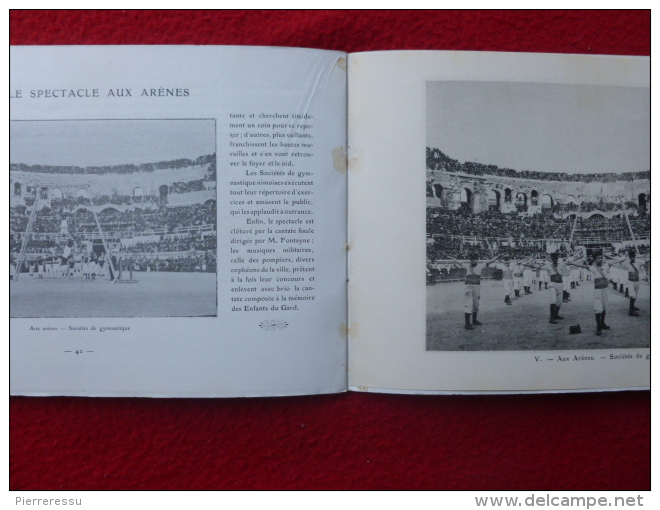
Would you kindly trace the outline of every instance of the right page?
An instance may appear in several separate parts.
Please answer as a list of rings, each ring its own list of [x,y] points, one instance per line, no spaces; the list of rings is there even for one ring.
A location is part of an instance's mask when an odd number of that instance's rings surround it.
[[[640,57],[453,52],[380,52],[349,55],[349,254],[350,389],[364,391],[418,393],[554,392],[641,389],[650,387],[650,58]]]

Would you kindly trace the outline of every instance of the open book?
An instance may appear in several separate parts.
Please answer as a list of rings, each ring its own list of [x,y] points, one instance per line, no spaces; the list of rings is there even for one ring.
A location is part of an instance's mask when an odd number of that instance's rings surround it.
[[[12,47],[10,72],[10,382],[13,395],[197,397],[271,396],[360,391],[419,393],[551,392],[649,388],[650,382],[650,66],[649,58],[458,52],[383,52],[359,54],[288,48],[148,46],[98,47]]]

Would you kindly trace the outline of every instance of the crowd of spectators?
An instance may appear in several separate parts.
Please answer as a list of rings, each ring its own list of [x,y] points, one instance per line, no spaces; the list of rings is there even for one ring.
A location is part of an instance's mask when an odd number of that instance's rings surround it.
[[[72,212],[79,208],[92,205],[98,207],[107,205],[110,206],[131,206],[146,207],[144,206],[157,207],[163,204],[160,197],[156,195],[134,195],[136,196],[114,194],[112,195],[101,195],[90,199],[84,196],[56,198],[52,198],[50,203],[53,210],[67,212]],[[183,193],[197,191],[202,191],[207,189],[202,179],[193,181],[173,183],[169,188],[169,192],[174,193]],[[27,205],[32,206],[35,201],[33,197],[27,196],[24,198]]]
[[[215,249],[199,254],[174,255],[164,256],[156,256],[143,254],[135,257],[133,260],[133,267],[134,271],[165,272],[216,272],[217,260]]]
[[[630,227],[637,236],[646,236],[650,235],[650,216],[644,215],[634,218],[630,218],[627,222],[624,216],[616,216],[609,219],[601,216],[593,216],[589,218],[578,218],[575,230],[576,234],[583,237],[591,237],[606,236],[614,238],[617,235],[625,239],[630,239]],[[628,225],[629,220],[630,226]]]
[[[33,254],[53,254],[59,244],[52,238],[48,239],[38,239],[30,238],[27,245],[26,252]],[[22,242],[22,238],[20,235],[12,236],[12,240],[10,249],[10,253],[18,253],[20,250]]]
[[[617,255],[627,255],[630,250],[634,249],[638,253],[643,256],[650,256],[651,252],[651,247],[650,243],[643,244],[639,242],[637,245],[627,244],[621,248],[619,250]]]
[[[160,197],[154,194],[148,195],[124,195],[115,194],[95,196],[91,199],[83,195],[75,196],[55,197],[50,200],[50,208],[56,211],[65,212],[73,212],[78,208],[92,205],[97,207],[108,206],[112,206],[131,207],[131,206],[156,208],[160,206],[165,205]],[[198,179],[186,182],[174,182],[168,188],[168,192],[177,194],[215,189],[208,183],[212,181],[202,179]],[[33,195],[27,195],[23,197],[26,205],[31,207],[35,203],[35,199]],[[22,204],[20,207],[25,208]]]
[[[14,208],[10,208],[10,230],[16,232],[24,232],[27,227],[29,219],[26,214],[26,210],[25,206],[22,206]]]
[[[494,238],[531,239],[564,238],[570,231],[570,223],[566,220],[556,220],[552,214],[542,213],[520,217],[517,212],[505,213],[495,210],[484,211],[476,214],[469,212],[465,203],[460,209],[453,210],[438,208],[428,208],[427,213],[427,232],[455,236],[475,236],[479,238],[496,237]]]
[[[161,236],[160,240],[144,242],[140,241],[129,245],[122,245],[120,249],[120,253],[132,253],[136,254],[191,251],[189,250],[199,251],[216,250],[217,239],[215,234],[202,237],[198,234],[185,235]]]
[[[216,156],[215,153],[198,157],[194,160],[183,158],[172,160],[153,163],[146,163],[137,165],[131,164],[100,166],[88,166],[84,167],[76,166],[30,165],[20,163],[10,165],[10,171],[35,172],[41,173],[64,174],[91,174],[100,175],[112,173],[117,174],[130,174],[138,172],[151,172],[163,169],[180,169],[195,166],[213,165],[213,171],[215,171],[215,164]]]
[[[514,212],[504,213],[497,210],[484,211],[480,213],[471,213],[465,203],[461,208],[454,210],[443,208],[427,208],[427,215],[427,258],[430,262],[451,256],[457,259],[466,259],[473,253],[484,259],[501,249],[506,249],[507,253],[516,258],[539,257],[547,253],[549,248],[557,249],[557,245],[568,240],[573,232],[573,238],[575,242],[588,239],[592,242],[617,243],[631,239],[630,226],[637,238],[646,239],[650,236],[650,216],[642,215],[626,220],[625,216],[619,215],[608,219],[602,216],[594,216],[590,218],[570,218],[556,219],[550,210],[532,215],[520,215]]]
[[[199,253],[193,253],[158,255],[140,254],[129,258],[124,255],[113,258],[116,266],[120,265],[127,271],[130,267],[135,272],[216,272],[217,264],[216,250]],[[21,264],[20,272],[27,273],[43,273],[40,268],[46,263],[60,265],[61,261],[61,253],[54,255],[49,251],[45,251],[36,256],[32,256],[28,259],[24,259]],[[77,271],[77,276],[82,276],[82,270],[81,265],[82,257],[70,258],[71,267]],[[17,261],[16,254],[10,256],[10,263],[15,265]],[[95,256],[92,255],[91,259],[95,260]],[[55,277],[50,274],[46,277]],[[102,268],[95,271],[103,271]]]
[[[600,211],[604,212],[621,211],[622,205],[618,203],[601,201],[599,202],[582,202],[579,207],[579,212],[589,212]],[[632,202],[626,202],[623,206],[627,211],[633,211],[636,215],[638,211],[637,205]],[[565,207],[559,206],[556,212],[562,212],[567,209]],[[578,210],[577,204],[575,205],[569,210],[573,212]]]
[[[138,232],[159,231],[163,230],[171,232],[178,228],[206,225],[216,225],[216,211],[215,202],[211,201],[207,204],[197,204],[186,206],[170,207],[143,211],[138,209],[130,211],[107,210],[98,215],[102,228],[109,231],[131,231]],[[96,227],[88,218],[82,225]]]
[[[186,182],[174,182],[169,188],[169,193],[183,193],[199,191],[204,191],[206,188],[203,179],[199,179]]]
[[[486,240],[470,241],[466,241],[456,238],[450,238],[441,237],[435,238],[433,242],[427,244],[427,262],[434,262],[437,260],[445,260],[450,256],[458,260],[468,260],[472,254],[476,254],[480,259],[487,259],[491,257],[499,251],[504,250],[513,258],[520,259],[532,257],[537,258],[542,257],[546,253],[547,245],[543,240],[536,241],[520,240],[500,242],[490,242]]]
[[[111,205],[125,206],[136,205],[142,205],[140,206],[149,205],[157,206],[160,204],[159,197],[155,195],[140,195],[132,196],[115,194],[111,196],[107,195],[101,195],[92,199],[92,204],[96,206]]]
[[[487,175],[527,179],[562,181],[579,182],[605,182],[628,181],[640,179],[650,179],[650,170],[637,172],[613,173],[571,174],[560,172],[519,171],[507,168],[501,168],[496,165],[489,165],[473,162],[460,162],[447,156],[440,149],[426,147],[426,165],[428,170],[439,170],[456,173],[456,172],[480,176]]]
[[[137,209],[121,212],[115,209],[107,209],[97,215],[105,236],[113,236],[129,239],[136,235],[158,233],[160,237],[158,241],[119,244],[116,254],[132,257],[136,262],[135,270],[152,271],[216,271],[216,205],[214,200],[204,204],[174,207],[161,207],[157,209],[144,211]],[[26,254],[31,261],[37,256],[55,258],[63,255],[67,240],[75,238],[78,245],[82,234],[89,233],[98,234],[98,229],[93,213],[84,209],[71,213],[45,207],[36,215],[31,229],[32,233],[26,245]],[[31,210],[22,205],[10,209],[10,256],[15,257],[20,253],[23,237],[28,225]]]
[[[427,209],[427,233],[441,233],[445,235],[508,238],[520,239],[524,238],[533,239],[563,238],[568,236],[575,222],[575,232],[586,235],[590,233],[622,231],[629,232],[628,221],[634,232],[640,235],[650,234],[650,215],[643,214],[626,218],[625,214],[618,214],[609,218],[597,214],[588,218],[577,216],[577,223],[574,215],[570,217],[556,217],[549,209],[533,214],[520,215],[516,212],[503,213],[495,209],[474,213],[470,212],[469,207],[464,202],[459,209],[435,208],[431,207]]]
[[[167,207],[144,211],[138,208],[133,210],[121,212],[114,209],[107,209],[97,215],[104,231],[117,231],[141,233],[148,231],[161,231],[172,232],[178,228],[193,227],[216,224],[216,205],[213,200],[205,204],[196,204],[187,206]],[[44,207],[36,216],[31,230],[36,233],[57,233],[61,231],[62,220],[66,220],[66,229],[75,232],[93,232],[98,229],[92,213],[82,208],[75,213],[63,212]],[[23,206],[10,208],[10,227],[12,232],[23,232],[27,229],[30,211]]]

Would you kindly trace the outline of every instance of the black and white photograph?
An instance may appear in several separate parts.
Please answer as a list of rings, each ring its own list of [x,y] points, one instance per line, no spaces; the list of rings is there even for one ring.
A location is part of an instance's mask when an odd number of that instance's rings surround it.
[[[426,87],[426,351],[522,351],[650,348],[650,88],[556,83],[465,81],[427,81]]]
[[[131,120],[28,120],[10,121],[10,316],[15,318],[158,317],[217,317],[217,250],[216,127],[214,119]]]

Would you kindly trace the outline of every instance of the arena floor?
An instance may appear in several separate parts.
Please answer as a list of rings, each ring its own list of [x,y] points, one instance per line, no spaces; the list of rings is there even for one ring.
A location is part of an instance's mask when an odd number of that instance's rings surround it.
[[[87,280],[79,278],[69,280],[65,279],[44,279],[32,278],[23,273],[18,281],[10,282],[10,317],[171,317],[194,316],[217,316],[217,306],[216,273],[139,272],[134,274],[137,284],[118,283],[114,284],[107,279]]]
[[[549,324],[550,302],[551,289],[538,291],[538,285],[532,294],[514,300],[512,306],[505,305],[502,281],[484,280],[481,286],[481,299],[478,320],[483,323],[472,331],[464,329],[463,294],[463,282],[441,283],[427,287],[427,350],[440,351],[548,350],[630,348],[650,348],[650,286],[646,283],[641,283],[636,305],[640,310],[640,317],[628,317],[629,299],[611,289],[605,322],[612,328],[599,337],[595,335],[596,325],[593,307],[593,288],[591,282],[583,282],[576,289],[570,290],[572,302],[562,304],[560,315],[565,318],[556,325]],[[569,326],[580,324],[583,333],[574,335],[569,333]]]

